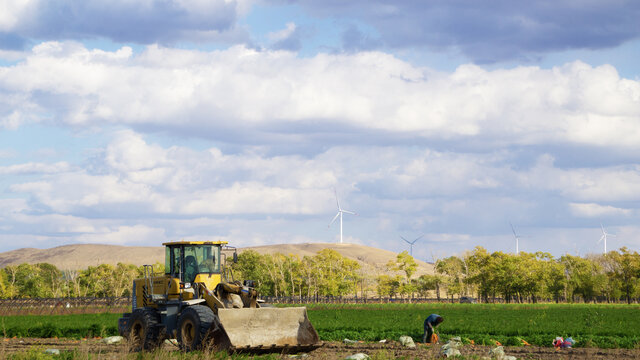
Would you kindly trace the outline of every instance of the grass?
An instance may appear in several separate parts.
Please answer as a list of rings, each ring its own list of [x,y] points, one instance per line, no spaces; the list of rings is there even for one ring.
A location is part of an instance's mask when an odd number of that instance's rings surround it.
[[[0,324],[3,333],[7,337],[33,337],[50,338],[54,337],[79,339],[84,338],[101,337],[117,335],[117,324],[120,314],[102,313],[104,314],[83,314],[61,315],[39,315],[3,316]]]
[[[453,336],[460,336],[466,344],[472,341],[477,344],[492,345],[497,341],[504,345],[521,345],[521,338],[533,345],[550,346],[555,336],[572,337],[577,341],[576,347],[584,346],[604,348],[636,348],[640,346],[640,305],[540,304],[527,305],[509,304],[377,304],[336,305],[308,305],[308,315],[323,341],[341,341],[345,338],[356,340],[375,341],[382,339],[397,339],[402,335],[408,335],[421,342],[423,321],[431,313],[441,314],[446,320],[437,330],[444,341]],[[87,315],[13,316],[3,317],[1,326],[6,337],[54,337],[79,338],[117,335],[117,320],[120,314],[85,314]]]
[[[576,346],[590,346],[604,348],[636,348],[640,343],[640,306],[634,305],[548,304],[384,304],[334,305],[313,305],[308,308],[309,317],[323,340],[341,340],[345,338],[370,341],[385,339],[396,339],[402,335],[410,335],[416,340],[421,341],[424,320],[430,313],[437,313],[446,319],[437,330],[444,340],[454,336],[460,336],[467,344],[473,340],[476,344],[491,345],[497,341],[504,345],[522,345],[521,338],[533,345],[550,346],[552,341],[556,336],[571,337],[578,342]]]

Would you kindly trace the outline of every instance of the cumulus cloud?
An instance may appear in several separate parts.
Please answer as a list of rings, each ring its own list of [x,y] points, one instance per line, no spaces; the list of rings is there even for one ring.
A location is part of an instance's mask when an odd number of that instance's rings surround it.
[[[606,205],[602,205],[594,203],[570,203],[569,205],[573,214],[577,216],[592,218],[596,218],[604,216],[628,216],[632,214],[632,210],[628,209],[617,208],[612,206]]]
[[[397,231],[427,233],[429,246],[443,249],[477,241],[491,245],[490,236],[481,233],[493,233],[502,227],[509,231],[506,219],[529,222],[559,218],[570,223],[575,218],[607,219],[634,216],[634,210],[615,205],[615,201],[636,201],[640,181],[633,167],[611,166],[592,168],[558,168],[550,156],[542,156],[529,167],[515,166],[518,158],[500,151],[489,154],[445,152],[408,146],[337,146],[310,157],[295,155],[271,155],[249,150],[238,153],[226,153],[217,148],[196,150],[183,146],[163,146],[149,141],[139,133],[125,130],[114,132],[113,138],[93,160],[91,167],[63,166],[64,171],[47,171],[47,164],[20,164],[10,168],[42,171],[36,180],[15,181],[8,190],[29,200],[5,200],[0,203],[0,227],[17,235],[28,233],[67,239],[74,242],[106,242],[119,243],[132,236],[152,244],[162,239],[182,238],[195,239],[211,238],[238,241],[244,246],[300,240],[330,241],[338,235],[327,225],[336,211],[332,188],[337,188],[343,207],[359,212],[360,216],[345,219],[345,230],[353,242],[385,246],[384,236],[395,236]],[[599,203],[603,199],[612,203],[606,205]]]
[[[57,1],[53,2],[37,0],[24,1],[9,0],[0,5],[0,37],[12,38],[12,42],[1,42],[3,48],[14,48],[25,43],[27,39],[77,39],[108,38],[115,42],[156,43],[164,44],[184,41],[220,39],[226,33],[236,31],[236,20],[248,11],[251,1],[239,0],[193,1],[160,1],[156,0],[136,1],[121,0],[111,1]]]
[[[569,0],[551,2],[545,1],[518,3],[504,0],[487,3],[470,0],[426,2],[402,0],[391,3],[384,1],[319,1],[301,0],[295,3],[317,16],[357,19],[374,28],[378,34],[381,45],[393,48],[424,47],[461,52],[476,62],[492,62],[504,60],[532,58],[544,53],[569,49],[598,49],[614,47],[626,41],[640,37],[640,26],[637,20],[640,15],[640,5],[632,0],[620,0],[613,3],[594,1],[577,2]],[[282,0],[273,0],[275,4]]]
[[[560,194],[569,198],[583,202],[616,201],[635,201],[640,200],[640,173],[637,165],[614,166],[587,168],[575,168],[563,169],[554,166],[552,157],[545,155],[539,158],[537,163],[530,171],[520,174],[522,183],[538,189],[546,189]]]
[[[612,66],[592,67],[580,61],[551,69],[528,67],[490,71],[471,65],[461,66],[452,73],[440,73],[414,66],[388,54],[373,52],[344,55],[321,54],[311,58],[299,58],[288,52],[255,51],[241,46],[221,51],[206,52],[170,49],[152,46],[137,56],[127,48],[111,52],[87,49],[74,43],[43,43],[35,48],[27,60],[15,66],[0,68],[0,91],[11,94],[10,100],[0,100],[0,112],[5,123],[18,124],[33,121],[53,121],[74,126],[93,126],[106,123],[178,131],[220,141],[234,142],[242,138],[256,142],[299,143],[326,134],[324,140],[340,142],[344,132],[357,131],[361,142],[385,132],[388,141],[409,137],[444,141],[472,139],[479,144],[527,145],[543,143],[602,145],[636,148],[640,142],[637,120],[640,115],[640,82],[620,77]]]

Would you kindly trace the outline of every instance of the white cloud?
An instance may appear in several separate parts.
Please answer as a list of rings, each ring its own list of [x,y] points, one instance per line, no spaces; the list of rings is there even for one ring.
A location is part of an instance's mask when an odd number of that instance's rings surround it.
[[[326,1],[298,0],[294,4],[312,16],[363,24],[379,38],[377,46],[395,49],[427,48],[464,54],[477,62],[496,62],[508,59],[526,61],[546,53],[578,49],[598,50],[615,47],[622,43],[639,37],[640,32],[636,20],[640,15],[640,6],[634,1],[616,1],[614,5],[597,1],[557,1],[551,6],[545,2],[526,2],[515,6],[509,1],[482,2],[467,0],[443,2],[398,0],[392,2],[379,0]],[[350,41],[345,41],[344,47],[350,47]],[[269,1],[278,4],[281,0]]]
[[[341,55],[320,54],[311,58],[299,58],[287,52],[256,51],[241,47],[209,52],[150,47],[140,55],[133,56],[126,48],[115,52],[90,50],[68,43],[44,43],[37,46],[27,60],[11,68],[0,68],[0,88],[11,92],[17,98],[10,107],[24,109],[19,119],[54,120],[78,126],[92,126],[105,122],[126,125],[146,125],[169,130],[179,127],[181,131],[223,141],[233,141],[236,133],[251,134],[266,142],[277,137],[281,142],[294,144],[313,135],[318,125],[330,133],[339,134],[346,128],[358,129],[361,138],[371,131],[436,140],[472,139],[480,144],[492,144],[498,138],[503,145],[524,145],[548,143],[636,148],[640,142],[637,120],[640,115],[640,81],[621,79],[611,66],[594,67],[578,62],[547,70],[534,67],[489,71],[470,65],[461,66],[451,74],[438,73],[411,65],[387,54],[376,52]],[[227,129],[234,129],[231,139]]]
[[[0,49],[0,59],[3,59],[9,61],[16,61],[25,59],[28,55],[28,53],[24,51],[12,50],[6,50]]]
[[[283,40],[288,38],[295,32],[296,28],[296,24],[292,22],[289,22],[284,29],[274,32],[268,33],[267,36],[268,37],[270,41],[278,41]]]
[[[9,175],[32,174],[52,174],[64,172],[68,171],[71,169],[70,165],[66,162],[58,162],[53,164],[37,163],[30,162],[30,163],[19,164],[15,165],[7,166],[0,166],[0,175]]]
[[[382,204],[385,210],[393,213],[430,211],[418,223],[434,221],[433,209],[442,214],[469,214],[482,212],[482,202],[490,198],[494,205],[529,211],[536,210],[524,201],[536,202],[535,195],[528,195],[533,191],[539,194],[560,194],[575,215],[583,216],[588,211],[595,212],[593,206],[579,205],[604,201],[627,201],[636,199],[640,191],[640,173],[635,166],[619,166],[565,169],[554,166],[552,156],[542,156],[529,168],[514,169],[511,164],[516,159],[502,153],[484,154],[456,153],[398,147],[335,147],[308,159],[298,155],[270,156],[250,151],[228,155],[215,147],[198,151],[178,146],[164,147],[146,141],[140,134],[128,130],[117,132],[90,170],[72,167],[65,162],[52,164],[30,163],[0,167],[0,174],[41,174],[42,178],[11,184],[10,191],[29,195],[36,203],[61,214],[77,214],[89,211],[105,215],[125,212],[142,216],[169,214],[176,216],[265,214],[270,215],[316,215],[333,211],[331,188],[338,187],[341,196],[357,195],[357,202],[345,205],[370,207],[374,204]],[[521,196],[517,202],[502,200],[509,194]]]
[[[12,150],[8,149],[0,149],[0,158],[11,158],[16,156],[16,152]]]
[[[105,159],[107,165],[116,170],[124,172],[141,171],[157,168],[164,161],[165,151],[158,146],[148,145],[140,136],[129,130],[119,132],[114,141],[107,147]]]
[[[326,197],[327,189],[286,189],[248,182],[234,184],[227,188],[200,192],[197,197],[190,200],[184,204],[177,204],[176,209],[179,213],[186,214],[294,214],[302,215],[317,214],[321,211],[326,211],[326,207],[318,206]]]
[[[628,216],[632,214],[632,210],[628,209],[619,208],[607,205],[602,205],[594,203],[570,203],[569,205],[571,210],[574,215],[581,217],[596,218],[604,216]]]
[[[169,2],[156,0],[135,1],[123,0],[108,1],[98,0],[86,2],[79,2],[62,0],[54,2],[40,1],[21,1],[7,0],[0,5],[0,30],[15,38],[58,39],[89,39],[96,38],[109,39],[115,42],[156,43],[171,43],[186,39],[193,40],[202,37],[203,33],[222,33],[235,30],[238,16],[245,15],[254,0],[174,1]]]
[[[153,201],[149,187],[144,184],[138,184],[127,180],[123,180],[114,175],[92,176],[83,171],[64,173],[50,179],[16,184],[10,187],[12,191],[20,193],[29,193],[36,201],[50,208],[53,212],[67,213],[81,210],[85,211],[93,209],[102,210],[106,207],[122,204],[146,204]]]
[[[27,202],[23,199],[0,199],[0,216],[18,213],[23,211],[29,209]]]
[[[14,29],[19,22],[36,8],[39,2],[38,0],[5,0],[0,3],[0,31],[8,31]]]
[[[537,189],[547,189],[551,191],[557,191],[566,197],[581,202],[618,201],[635,201],[640,199],[640,172],[637,165],[613,166],[594,168],[583,168],[563,169],[553,166],[553,159],[547,155],[540,157],[539,162],[528,172],[519,174],[522,183]]]
[[[97,231],[96,226],[97,221],[75,216],[55,214],[36,215],[21,213],[12,217],[12,221],[18,224],[22,227],[37,227],[37,232],[57,234],[78,233],[82,234],[87,233],[91,233]]]
[[[107,229],[103,232],[89,233],[79,236],[75,239],[80,243],[123,244],[154,244],[158,245],[168,240],[165,234],[164,229],[160,228],[154,228],[143,225],[137,225],[133,226],[120,226],[113,228]]]

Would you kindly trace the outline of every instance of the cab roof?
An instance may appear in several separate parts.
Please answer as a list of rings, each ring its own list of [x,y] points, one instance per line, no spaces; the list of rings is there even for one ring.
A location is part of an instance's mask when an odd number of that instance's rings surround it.
[[[174,241],[172,242],[166,242],[161,245],[167,246],[172,245],[224,245],[229,243],[226,241]]]

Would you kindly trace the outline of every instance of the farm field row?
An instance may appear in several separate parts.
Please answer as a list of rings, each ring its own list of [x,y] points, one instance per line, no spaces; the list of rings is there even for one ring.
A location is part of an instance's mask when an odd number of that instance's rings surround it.
[[[640,306],[634,305],[548,304],[521,305],[517,304],[383,304],[341,306],[317,305],[309,306],[309,317],[323,340],[341,340],[345,338],[369,341],[374,341],[385,338],[396,339],[402,335],[410,335],[416,340],[421,341],[424,320],[430,313],[437,313],[446,319],[437,330],[443,339],[459,335],[465,342],[473,342],[479,345],[493,345],[497,341],[503,345],[518,346],[523,344],[522,340],[533,345],[549,347],[556,336],[571,337],[578,342],[575,346],[607,348],[634,348],[640,344]]]
[[[346,338],[354,340],[373,341],[384,339],[396,339],[402,335],[410,335],[417,341],[421,341],[424,318],[433,312],[445,317],[445,322],[437,329],[443,341],[453,336],[459,336],[467,343],[473,342],[479,345],[493,345],[496,341],[504,345],[516,346],[521,345],[523,340],[533,345],[549,347],[556,336],[571,337],[577,341],[576,347],[623,348],[635,348],[640,346],[640,306],[636,305],[543,304],[533,305],[455,304],[361,304],[357,305],[308,305],[309,317],[323,341],[341,341]],[[4,337],[38,337],[42,338],[61,337],[72,338],[103,337],[117,334],[117,320],[121,314],[85,314],[87,315],[13,316],[3,316],[1,325]]]

